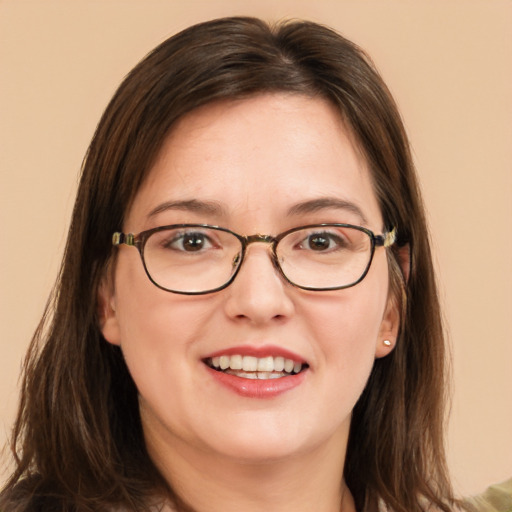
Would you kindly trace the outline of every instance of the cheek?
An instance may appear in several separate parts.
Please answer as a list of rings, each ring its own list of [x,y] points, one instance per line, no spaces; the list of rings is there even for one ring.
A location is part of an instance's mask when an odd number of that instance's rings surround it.
[[[116,311],[120,328],[122,345],[140,344],[144,343],[155,348],[162,344],[168,345],[170,340],[182,339],[175,334],[190,332],[197,323],[193,321],[193,316],[197,314],[197,308],[191,307],[192,302],[188,297],[167,292],[156,287],[149,279],[145,272],[139,255],[136,250],[126,249],[119,257],[115,278],[115,297]]]
[[[322,320],[316,324],[315,334],[319,353],[319,372],[324,375],[333,394],[332,398],[335,403],[348,403],[351,409],[361,394],[373,366],[375,358],[375,342],[378,329],[368,317],[367,313],[352,307],[340,308],[322,308],[321,316],[317,317]]]
[[[177,362],[189,356],[191,341],[197,337],[201,324],[198,320],[196,308],[190,306],[183,297],[160,290],[150,282],[145,273],[137,253],[133,250],[133,254],[123,254],[118,263],[116,272],[115,305],[120,335],[120,346],[131,374],[140,391],[159,376],[165,376],[172,379],[179,375],[180,368]]]
[[[380,300],[373,295],[366,296],[362,295],[353,299],[346,296],[340,300],[324,301],[315,308],[310,308],[310,314],[316,319],[312,324],[312,328],[316,333],[316,337],[325,341],[326,348],[330,347],[334,351],[338,346],[356,353],[369,346],[375,347],[385,307],[385,300]]]
[[[138,301],[131,299],[123,304],[121,319],[121,348],[126,364],[139,393],[140,411],[144,429],[162,428],[161,425],[165,425],[185,437],[190,421],[190,404],[198,402],[195,391],[198,387],[196,380],[197,366],[199,362],[197,356],[197,340],[203,336],[200,315],[196,308],[185,301],[181,302],[174,296],[168,293],[155,299],[152,291]],[[155,287],[156,296],[160,291]]]
[[[373,365],[375,353],[387,300],[388,287],[387,274],[380,272],[376,264],[375,272],[370,272],[363,281],[354,287],[336,292],[331,295],[325,295],[310,303],[308,308],[309,328],[312,336],[316,341],[318,352],[317,356],[332,372],[333,378],[346,379],[345,383],[351,379],[358,381],[361,385],[361,378],[365,381]]]
[[[155,287],[156,293],[152,292],[145,296],[131,296],[122,301],[118,315],[120,326],[121,347],[126,358],[134,359],[134,364],[141,363],[159,365],[165,361],[169,364],[177,357],[187,357],[193,341],[200,337],[201,323],[195,308],[175,302],[173,297],[164,296],[153,300],[152,295],[159,295],[159,291]]]

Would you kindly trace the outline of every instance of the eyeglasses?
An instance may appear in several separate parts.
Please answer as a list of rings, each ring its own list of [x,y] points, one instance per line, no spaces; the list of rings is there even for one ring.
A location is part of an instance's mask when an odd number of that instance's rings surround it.
[[[363,280],[369,270],[376,246],[389,247],[395,243],[395,229],[378,236],[364,227],[345,224],[328,223],[296,227],[275,236],[257,234],[249,236],[243,236],[221,227],[202,224],[183,224],[162,226],[135,234],[114,233],[112,242],[115,247],[124,244],[136,247],[140,254],[145,271],[151,282],[161,289],[174,293],[192,295],[212,293],[223,289],[233,282],[242,265],[249,244],[256,243],[270,244],[272,262],[284,279],[292,285],[305,290],[320,291],[336,290],[351,287]]]

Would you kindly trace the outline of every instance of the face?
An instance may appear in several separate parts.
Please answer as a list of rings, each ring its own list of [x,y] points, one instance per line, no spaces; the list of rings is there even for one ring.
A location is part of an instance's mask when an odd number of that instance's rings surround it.
[[[191,296],[169,293],[154,286],[145,274],[137,249],[120,245],[112,283],[102,286],[102,328],[105,339],[121,348],[140,395],[141,416],[148,446],[155,450],[210,454],[242,461],[281,460],[320,449],[341,449],[346,444],[351,412],[368,379],[375,357],[385,356],[392,348],[384,346],[383,339],[396,340],[398,315],[388,296],[388,269],[384,247],[377,248],[369,272],[362,282],[351,288],[325,292],[306,291],[288,284],[273,266],[266,243],[251,244],[239,273],[229,288],[211,294]],[[164,144],[157,160],[127,214],[123,231],[134,233],[164,225],[194,223],[218,225],[244,235],[277,234],[297,226],[327,222],[361,225],[382,234],[383,222],[365,161],[355,148],[336,110],[326,101],[295,95],[277,94],[209,105],[190,113],[179,122]],[[281,359],[302,363],[303,370],[297,375],[257,381],[211,369],[212,357],[223,357],[231,362],[239,356]],[[297,207],[314,201],[316,207]]]

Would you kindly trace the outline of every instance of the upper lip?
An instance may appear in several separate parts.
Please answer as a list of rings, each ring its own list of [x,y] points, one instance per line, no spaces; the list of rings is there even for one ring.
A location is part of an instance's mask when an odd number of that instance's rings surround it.
[[[240,345],[222,349],[221,349],[211,353],[204,357],[205,360],[226,355],[234,355],[251,356],[261,358],[272,356],[273,357],[282,357],[286,359],[290,359],[298,363],[307,364],[307,361],[299,355],[287,349],[278,346],[270,345],[255,346],[253,345]]]

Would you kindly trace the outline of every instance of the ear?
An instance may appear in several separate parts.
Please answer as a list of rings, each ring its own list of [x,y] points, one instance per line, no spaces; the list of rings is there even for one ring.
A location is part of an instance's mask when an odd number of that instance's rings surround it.
[[[384,357],[391,353],[395,346],[397,341],[400,324],[400,313],[397,299],[392,292],[388,298],[386,307],[377,338],[376,345],[375,357],[380,358]]]
[[[116,345],[120,345],[120,332],[116,309],[115,292],[112,278],[105,276],[102,280],[98,292],[98,316],[100,329],[105,339],[110,343]]]
[[[380,327],[375,350],[375,358],[387,356],[395,348],[401,321],[401,315],[405,314],[405,289],[411,270],[411,249],[408,243],[394,251],[395,258],[391,257],[389,261],[391,265],[391,281],[395,283],[395,286],[391,285],[385,310]],[[398,298],[397,294],[402,294],[402,301]]]
[[[410,275],[412,261],[411,260],[410,244],[406,244],[394,251],[396,261],[392,256],[390,260],[392,277],[391,280],[395,282],[395,287],[392,286],[389,292],[385,311],[380,328],[377,340],[375,356],[377,358],[385,357],[393,350],[396,344],[401,323],[401,315],[405,315],[405,306],[406,300],[405,291],[405,287]],[[398,293],[402,294],[402,301],[397,296]]]

